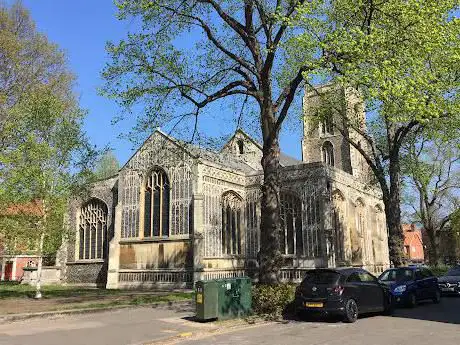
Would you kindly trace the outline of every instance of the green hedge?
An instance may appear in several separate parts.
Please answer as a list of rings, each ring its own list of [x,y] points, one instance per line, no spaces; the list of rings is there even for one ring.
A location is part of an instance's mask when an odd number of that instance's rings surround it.
[[[253,286],[253,309],[255,314],[273,317],[281,317],[284,313],[289,312],[289,309],[292,305],[293,300],[294,301],[296,284],[281,284],[271,285],[257,284]]]
[[[449,266],[443,265],[438,265],[437,267],[433,266],[429,267],[429,268],[435,276],[441,276],[447,273],[447,272],[450,268]]]

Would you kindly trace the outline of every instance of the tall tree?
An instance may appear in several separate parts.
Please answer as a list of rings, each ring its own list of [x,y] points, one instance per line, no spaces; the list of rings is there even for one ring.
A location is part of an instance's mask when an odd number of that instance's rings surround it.
[[[460,23],[457,17],[459,4],[458,0],[439,1],[435,0],[391,0],[378,2],[371,0],[337,0],[324,3],[321,30],[317,35],[323,56],[327,57],[329,65],[324,71],[329,81],[349,90],[358,90],[368,114],[366,127],[359,115],[360,109],[351,108],[333,93],[322,93],[311,83],[311,87],[323,97],[325,107],[318,117],[330,116],[332,111],[341,121],[335,126],[347,139],[353,148],[366,160],[382,191],[389,234],[390,260],[397,266],[405,262],[401,224],[401,149],[409,136],[419,133],[442,118],[444,126],[450,126],[448,119],[456,123],[459,113],[459,81]],[[299,34],[291,43],[298,49],[311,47],[310,36],[305,39]],[[291,25],[301,26],[305,19],[301,17]]]
[[[443,231],[441,237],[442,249],[446,249],[447,253],[442,253],[444,257],[448,259],[450,264],[458,264],[460,261],[460,209],[458,209],[452,213],[450,217],[450,226],[448,226],[446,230]]]
[[[73,78],[68,72],[64,54],[53,44],[49,42],[46,36],[36,31],[35,25],[28,12],[18,1],[10,7],[0,4],[0,149],[8,149],[10,143],[9,139],[14,139],[14,127],[17,120],[14,116],[22,116],[11,110],[21,102],[34,87],[45,83],[56,93],[67,92],[66,88],[60,90],[61,85]]]
[[[114,176],[118,171],[120,167],[119,161],[111,150],[105,152],[98,161],[95,168],[95,177],[99,179],[105,179]]]
[[[405,203],[412,208],[414,221],[421,223],[429,240],[428,247],[428,255],[430,264],[439,265],[439,251],[440,239],[444,232],[448,231],[452,223],[452,218],[458,220],[458,216],[453,217],[460,205],[458,194],[460,187],[460,174],[459,170],[460,156],[460,139],[456,138],[445,141],[439,138],[439,133],[435,133],[436,137],[432,139],[421,136],[413,137],[407,142],[404,148],[406,154],[403,160],[403,170],[406,174]]]
[[[140,119],[138,128],[153,128],[159,125],[175,128],[184,120],[192,128],[191,139],[195,139],[198,133],[199,121],[205,109],[213,103],[231,97],[242,103],[240,116],[253,114],[246,107],[254,106],[256,117],[249,120],[260,124],[263,143],[263,157],[261,161],[264,173],[261,203],[261,245],[259,278],[261,282],[272,283],[279,280],[279,270],[282,262],[280,253],[278,236],[280,227],[279,200],[280,182],[278,174],[279,162],[279,133],[297,93],[303,85],[304,74],[316,67],[317,55],[316,46],[289,51],[285,49],[285,44],[299,29],[288,25],[289,19],[298,15],[298,6],[305,5],[302,15],[314,17],[318,2],[302,0],[291,1],[245,0],[233,1],[211,0],[125,0],[118,3],[120,19],[135,19],[137,30],[117,44],[110,43],[107,48],[112,59],[103,72],[106,83],[103,93],[117,100],[121,106],[129,110],[137,109],[139,105],[143,106],[145,116]],[[316,32],[302,27],[305,42],[309,34]],[[228,123],[230,115],[226,112],[223,119]]]
[[[74,187],[81,183],[90,171],[88,164],[93,161],[95,152],[88,142],[82,130],[82,123],[85,113],[79,106],[73,91],[73,76],[68,69],[62,54],[55,45],[48,43],[43,36],[35,32],[33,23],[26,10],[19,5],[14,5],[12,9],[1,8],[2,24],[9,24],[0,27],[5,31],[11,45],[1,46],[2,51],[0,55],[6,62],[11,57],[11,67],[9,71],[14,80],[9,87],[7,83],[2,83],[2,94],[12,97],[3,97],[1,106],[4,116],[1,129],[2,143],[0,150],[0,215],[0,237],[9,237],[22,247],[29,243],[38,245],[37,253],[39,257],[37,290],[36,297],[41,297],[40,282],[43,253],[47,251],[47,243],[52,246],[56,239],[60,240],[65,230],[63,222],[67,200]],[[32,203],[38,204],[39,211],[10,214],[11,207],[23,207]],[[27,57],[31,43],[36,39],[41,45],[35,52],[40,56],[35,56],[30,60],[24,59],[23,54]],[[31,70],[38,76],[31,84],[22,79],[22,72],[28,75],[28,63],[32,64]],[[48,57],[59,57],[59,62],[51,67]],[[19,216],[13,222],[19,226],[10,227],[12,218],[8,216]],[[33,229],[25,228],[27,223]],[[21,61],[18,66],[16,60]]]

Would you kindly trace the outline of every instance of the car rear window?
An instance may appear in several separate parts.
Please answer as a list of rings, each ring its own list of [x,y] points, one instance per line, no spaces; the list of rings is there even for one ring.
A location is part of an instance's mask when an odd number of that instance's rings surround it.
[[[302,283],[303,284],[336,284],[340,277],[340,274],[336,272],[330,271],[315,271],[307,273]]]
[[[392,269],[385,272],[380,276],[379,280],[384,281],[393,281],[402,282],[406,281],[413,280],[414,274],[413,270],[409,269],[403,269]]]

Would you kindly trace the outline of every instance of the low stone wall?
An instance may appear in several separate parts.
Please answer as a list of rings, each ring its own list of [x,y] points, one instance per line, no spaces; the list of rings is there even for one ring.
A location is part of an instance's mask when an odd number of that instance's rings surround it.
[[[107,279],[107,264],[103,262],[85,263],[87,262],[76,262],[74,263],[67,263],[66,268],[66,273],[65,282],[69,284],[90,285],[105,287]]]
[[[48,284],[61,284],[61,267],[53,266],[43,266],[41,274],[41,284],[45,285]],[[36,267],[24,267],[24,272],[23,277],[20,284],[26,284],[34,286],[36,285],[38,276]]]
[[[123,289],[136,288],[172,288],[176,289],[180,288],[193,287],[193,272],[190,270],[183,270],[120,270],[118,274],[118,287]]]

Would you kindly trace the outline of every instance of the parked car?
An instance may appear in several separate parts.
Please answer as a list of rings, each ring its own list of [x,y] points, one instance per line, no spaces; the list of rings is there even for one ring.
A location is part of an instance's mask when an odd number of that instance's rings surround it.
[[[460,295],[460,266],[457,266],[452,268],[443,276],[438,278],[438,284],[442,294],[451,294]]]
[[[441,293],[438,284],[438,280],[428,268],[416,266],[412,266],[410,267],[404,267],[388,269],[379,276],[379,281],[389,287],[396,303],[397,304],[403,304],[410,307],[415,307],[420,300],[431,300],[435,303],[439,303],[441,298]]]
[[[356,321],[359,314],[374,312],[385,313],[391,313],[393,306],[389,289],[384,285],[379,283],[376,277],[365,270],[360,268],[338,268],[334,269],[317,269],[309,271],[301,283],[296,290],[295,302],[296,310],[299,315],[303,315],[307,313],[333,314],[342,316],[344,321],[351,323]]]

